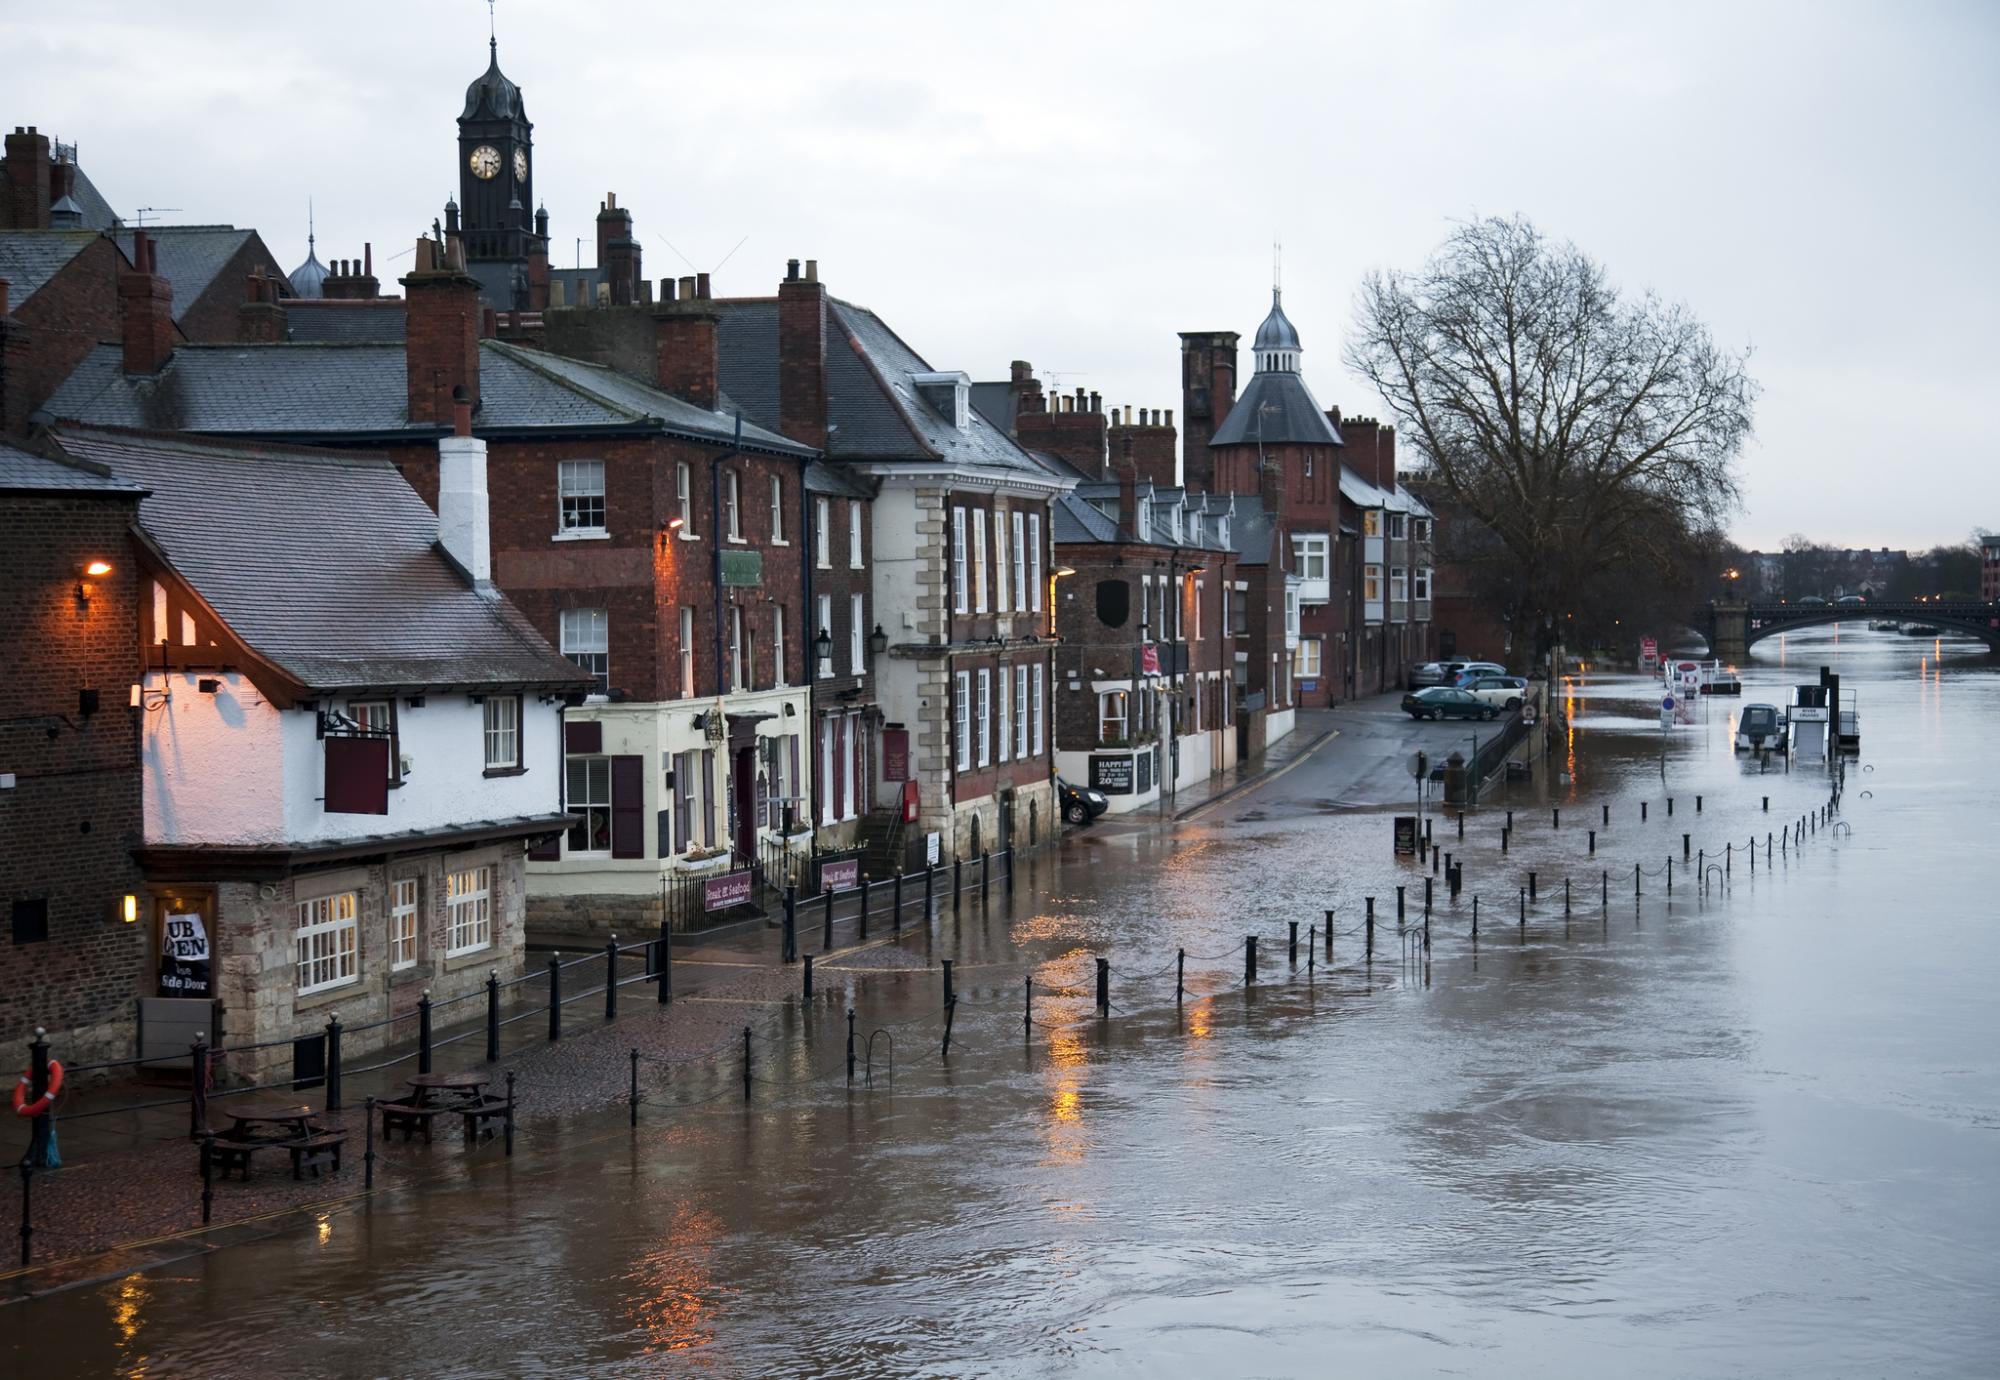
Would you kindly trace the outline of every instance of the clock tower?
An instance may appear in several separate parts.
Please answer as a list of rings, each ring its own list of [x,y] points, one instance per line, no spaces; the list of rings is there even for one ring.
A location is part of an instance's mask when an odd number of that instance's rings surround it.
[[[464,109],[458,120],[460,194],[458,200],[467,266],[485,262],[525,264],[536,245],[532,192],[533,166],[532,129],[519,87],[503,74],[497,64],[497,42],[489,39],[489,68],[467,88]]]

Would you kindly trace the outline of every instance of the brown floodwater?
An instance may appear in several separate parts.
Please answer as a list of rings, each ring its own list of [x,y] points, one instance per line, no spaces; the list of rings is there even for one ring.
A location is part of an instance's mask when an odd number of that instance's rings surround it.
[[[1036,863],[1013,900],[940,920],[929,953],[956,959],[960,1003],[944,1059],[937,970],[840,986],[809,1008],[774,1005],[759,1029],[750,1104],[734,1056],[653,1085],[635,1132],[620,1109],[525,1133],[513,1160],[439,1141],[436,1185],[334,1210],[257,1241],[7,1309],[6,1375],[1109,1375],[1992,1375],[2000,1349],[1999,927],[1992,878],[2000,666],[1979,647],[1839,629],[1761,644],[1743,670],[1746,695],[1661,738],[1656,685],[1627,676],[1581,676],[1549,774],[1436,834],[1465,864],[1466,896],[1434,913],[1431,956],[1395,930],[1395,885],[1422,915],[1418,865],[1393,858],[1385,811],[1327,812],[1321,757],[1165,836],[1089,831]],[[1729,745],[1738,703],[1784,701],[1828,663],[1859,693],[1864,751],[1846,773],[1841,821],[1748,870],[1744,849],[1828,799],[1825,764],[1759,767]],[[1286,922],[1315,925],[1336,909],[1334,965],[1287,963]],[[844,1082],[845,1005],[872,1046],[873,1081]],[[1729,857],[1705,891],[1679,862],[1681,832]],[[1096,1018],[1090,989],[1097,955],[1111,959],[1111,1017]],[[1442,753],[1466,730],[1433,724],[1408,731]],[[1380,916],[1372,965],[1357,929],[1370,894]],[[1260,981],[1242,986],[1244,934],[1260,936]],[[1541,894],[1524,929],[1517,898],[1531,867]],[[1022,978],[1044,984],[1024,1033]],[[1188,950],[1188,995],[1174,1000],[1178,948]],[[1496,846],[1504,809],[1518,815],[1510,853]]]

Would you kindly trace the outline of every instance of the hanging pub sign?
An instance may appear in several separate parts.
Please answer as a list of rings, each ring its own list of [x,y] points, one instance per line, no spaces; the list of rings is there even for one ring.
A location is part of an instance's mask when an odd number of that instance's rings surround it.
[[[1413,855],[1417,852],[1418,822],[1415,815],[1399,815],[1394,817],[1394,852],[1398,855]]]
[[[212,998],[210,939],[202,915],[196,911],[163,915],[161,932],[159,988],[160,995],[193,998]]]

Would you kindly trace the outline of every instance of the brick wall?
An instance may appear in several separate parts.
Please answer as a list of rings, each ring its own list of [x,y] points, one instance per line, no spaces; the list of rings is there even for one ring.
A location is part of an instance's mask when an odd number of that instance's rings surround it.
[[[26,333],[27,344],[24,374],[25,408],[18,423],[10,411],[6,424],[17,434],[26,433],[26,414],[41,406],[98,342],[119,342],[121,334],[117,278],[126,261],[114,242],[105,238],[86,247],[24,302],[14,293],[14,319]]]
[[[176,319],[187,341],[206,343],[227,343],[238,339],[240,307],[249,297],[248,278],[255,269],[282,280],[285,274],[257,236],[252,235],[191,302],[186,297],[187,288],[175,285]]]
[[[0,645],[13,650],[0,683],[0,773],[13,773],[15,785],[0,789],[0,923],[7,923],[19,901],[47,901],[48,940],[22,945],[0,935],[0,1037],[18,1050],[37,1024],[48,1027],[59,1057],[72,1060],[124,1053],[135,1031],[133,998],[141,991],[147,924],[123,924],[118,901],[139,889],[139,874],[128,852],[142,839],[141,786],[135,713],[127,707],[127,690],[139,677],[136,605],[138,578],[127,532],[136,515],[136,500],[106,496],[70,497],[0,493]],[[112,573],[88,580],[88,600],[76,597],[80,566],[93,558],[112,562]],[[99,708],[87,718],[80,714],[78,690],[87,686],[99,690]]]

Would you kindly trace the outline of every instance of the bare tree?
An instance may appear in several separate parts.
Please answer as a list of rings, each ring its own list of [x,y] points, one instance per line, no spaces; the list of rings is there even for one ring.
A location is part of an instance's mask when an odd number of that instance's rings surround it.
[[[1438,486],[1497,536],[1513,565],[1514,626],[1534,629],[1543,650],[1571,611],[1570,603],[1597,577],[1611,571],[1673,566],[1693,535],[1716,531],[1739,498],[1730,464],[1749,432],[1757,387],[1746,371],[1747,354],[1722,350],[1685,308],[1648,295],[1622,300],[1599,265],[1573,246],[1548,242],[1526,220],[1488,218],[1462,224],[1420,272],[1371,273],[1362,284],[1347,363],[1373,382]]]

